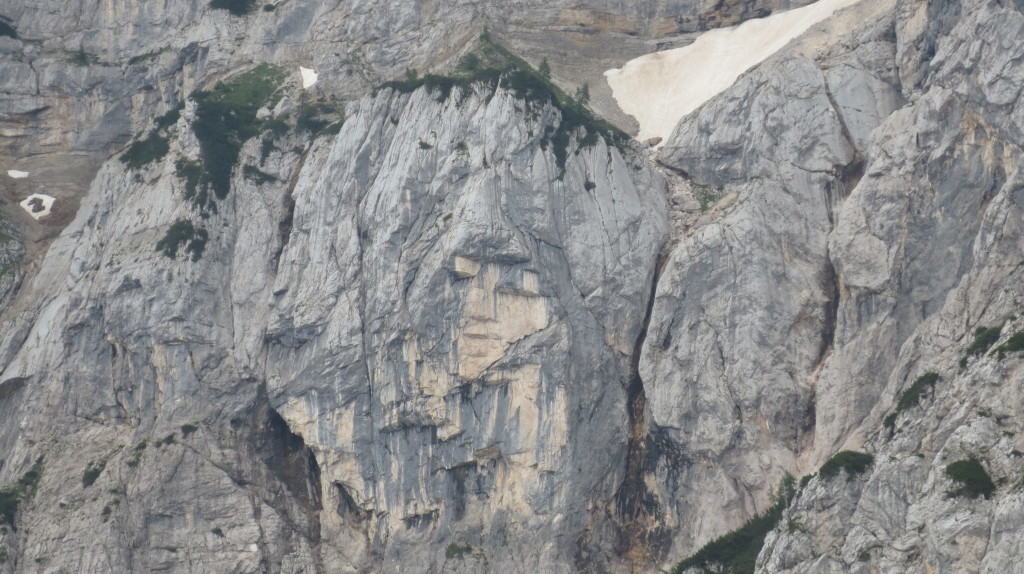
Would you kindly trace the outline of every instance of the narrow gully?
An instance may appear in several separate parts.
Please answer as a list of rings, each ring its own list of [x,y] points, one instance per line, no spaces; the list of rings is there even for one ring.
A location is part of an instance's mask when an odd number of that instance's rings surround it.
[[[660,559],[666,548],[666,532],[661,519],[661,509],[656,495],[647,488],[644,477],[649,462],[657,458],[650,450],[649,430],[645,414],[647,399],[643,381],[640,375],[640,359],[651,321],[657,288],[663,268],[668,258],[666,253],[662,253],[656,263],[644,318],[634,346],[631,362],[630,380],[626,389],[629,432],[625,473],[623,481],[615,495],[613,513],[619,527],[619,552],[631,563],[631,571]]]

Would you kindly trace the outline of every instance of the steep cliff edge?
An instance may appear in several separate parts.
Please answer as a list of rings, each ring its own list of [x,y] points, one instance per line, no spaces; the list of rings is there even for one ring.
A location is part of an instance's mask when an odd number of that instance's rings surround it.
[[[684,118],[657,152],[631,141],[556,89],[584,81],[564,72],[579,57],[590,75],[665,42],[669,48],[693,32],[806,2],[652,2],[611,10],[603,3],[324,3],[290,0],[236,15],[203,2],[150,5],[131,2],[91,12],[78,3],[0,4],[17,37],[0,35],[4,77],[50,78],[36,86],[4,80],[4,161],[29,164],[28,180],[4,180],[0,259],[0,572],[655,572],[672,568],[710,541],[769,509],[787,474],[801,479],[763,542],[744,548],[759,572],[1011,572],[1021,544],[1020,380],[1022,239],[1019,190],[1021,7],[996,0],[864,0],[811,29]],[[508,54],[509,68],[463,58],[485,26],[516,54],[550,61],[555,81]],[[33,227],[12,201],[58,179],[54,193],[65,210]],[[300,86],[299,64],[321,73],[315,88]],[[445,72],[393,81],[406,67]]]
[[[9,564],[81,571],[152,571],[183,566],[282,571],[437,571],[481,559],[495,569],[575,572],[579,547],[573,533],[584,533],[622,481],[627,438],[626,376],[666,227],[660,177],[630,152],[585,131],[557,137],[564,113],[530,89],[518,96],[498,83],[450,89],[422,87],[407,94],[389,88],[350,104],[336,134],[313,138],[292,122],[301,117],[298,87],[287,85],[269,99],[278,115],[241,148],[225,194],[220,194],[203,136],[215,95],[196,96],[167,130],[168,152],[138,166],[116,159],[103,166],[75,221],[55,241],[27,290],[33,301],[5,327],[2,345],[12,424],[5,427],[5,472],[15,478],[42,456],[40,480],[18,505],[16,530],[4,535]],[[253,71],[223,84],[226,104],[256,82],[273,82],[277,76]],[[591,550],[613,561],[613,545],[595,534]]]

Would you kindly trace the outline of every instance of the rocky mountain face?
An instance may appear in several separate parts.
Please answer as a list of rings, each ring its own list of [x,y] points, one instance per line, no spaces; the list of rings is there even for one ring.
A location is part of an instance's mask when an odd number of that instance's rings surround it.
[[[701,31],[809,2],[764,1],[332,2],[285,0],[236,15],[206,2],[0,2],[0,162],[32,174],[0,186],[0,573],[182,572],[623,573],[716,571],[732,565],[760,573],[1014,572],[1024,543],[1023,393],[1024,316],[1021,157],[1024,5],[1006,0],[865,0],[816,26],[680,122],[657,151],[633,141],[559,92],[590,81],[595,112],[630,130],[599,72],[641,54],[686,42]],[[35,223],[15,203],[34,191],[57,197],[54,214]],[[316,68],[321,82],[304,90],[299,65]],[[553,83],[515,57],[550,63]],[[407,67],[440,75],[401,79]],[[508,67],[490,73],[496,53]]]

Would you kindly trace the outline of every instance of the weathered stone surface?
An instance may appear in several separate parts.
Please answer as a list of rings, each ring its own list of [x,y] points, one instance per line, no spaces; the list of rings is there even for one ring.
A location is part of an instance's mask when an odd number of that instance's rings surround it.
[[[1021,401],[1011,382],[1020,378],[1018,355],[991,351],[976,359],[965,355],[977,327],[1004,325],[996,349],[1021,328],[1019,323],[1021,234],[1019,197],[1020,132],[1014,120],[1013,93],[1021,46],[1004,41],[1024,24],[1024,16],[1016,5],[977,1],[938,6],[901,1],[897,31],[903,60],[920,68],[925,57],[927,74],[901,68],[902,90],[914,102],[887,119],[875,133],[864,178],[843,205],[830,245],[844,294],[839,310],[835,354],[825,374],[831,380],[817,410],[836,413],[818,423],[830,445],[864,442],[877,461],[868,474],[844,486],[813,479],[785,519],[804,526],[803,532],[781,529],[769,538],[759,572],[849,572],[874,571],[999,572],[1016,570],[1021,542],[1018,450],[1015,424]],[[974,457],[980,461],[998,487],[990,500],[949,495],[957,486],[944,472],[951,462]],[[900,394],[927,370],[942,377],[919,404],[899,413],[895,405]],[[934,46],[935,52],[922,55],[921,46]],[[852,377],[863,384],[839,383]]]
[[[0,489],[12,487],[38,463],[39,484],[22,487],[13,524],[0,526],[0,572],[658,572],[765,508],[784,474],[807,475],[842,448],[871,452],[875,463],[861,476],[810,477],[765,543],[758,572],[1011,572],[1024,545],[1019,434],[1021,358],[1012,348],[966,356],[977,328],[1004,325],[994,350],[1022,331],[1021,70],[1023,16],[1017,2],[864,1],[810,31],[681,122],[659,151],[573,136],[566,149],[551,133],[560,113],[498,87],[404,93],[370,88],[407,68],[443,69],[484,26],[532,61],[547,56],[559,82],[578,84],[617,61],[793,2],[340,2],[293,0],[242,18],[192,3],[0,2],[21,38],[0,38],[0,158],[33,176],[0,184],[5,205],[45,186],[59,199],[51,224],[32,227],[13,210],[0,226]],[[295,69],[278,104],[259,113],[291,124],[268,148],[256,137],[245,144],[227,196],[205,217],[189,199],[175,163],[200,156],[192,102],[170,130],[170,153],[133,172],[110,151],[193,91],[263,60]],[[302,104],[297,65],[321,74],[311,93],[347,98],[346,120],[337,133],[315,136],[293,127]],[[184,218],[210,234],[201,258],[169,258],[155,249],[171,225]],[[948,463],[977,458],[997,485],[990,499],[953,496]],[[927,371],[940,374],[934,386],[897,414],[901,394]]]
[[[271,564],[275,572],[313,569],[444,572],[447,544],[468,545],[493,568],[573,572],[577,540],[591,521],[589,509],[610,499],[622,478],[627,440],[626,383],[631,348],[640,330],[657,254],[667,235],[661,178],[637,159],[603,143],[569,150],[564,175],[542,135],[559,113],[480,86],[483,91],[443,97],[423,89],[407,96],[388,90],[351,104],[341,133],[308,144],[293,134],[259,168],[276,180],[262,185],[239,176],[215,215],[199,219],[183,196],[173,163],[197,153],[187,108],[168,157],[141,170],[144,186],[118,160],[104,165],[77,218],[55,243],[30,286],[35,301],[5,334],[5,380],[25,380],[15,411],[24,423],[3,468],[14,479],[45,450],[43,482],[7,544],[17,565],[44,558],[49,569],[178,571],[189,563],[213,570]],[[153,248],[167,227],[182,216],[204,225],[211,235],[202,259],[170,260]],[[107,461],[106,471],[90,490],[75,483],[88,462]],[[260,165],[258,141],[254,139],[243,152],[242,164]],[[57,543],[90,551],[53,552]],[[67,433],[55,449],[39,445]],[[116,540],[132,538],[131,551]]]

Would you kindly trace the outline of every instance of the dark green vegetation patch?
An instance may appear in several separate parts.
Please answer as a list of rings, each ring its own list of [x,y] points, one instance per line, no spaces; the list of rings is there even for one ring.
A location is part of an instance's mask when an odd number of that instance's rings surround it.
[[[31,498],[37,487],[43,471],[43,458],[39,457],[29,471],[24,474],[14,486],[0,490],[0,524],[8,524],[13,528],[20,503]]]
[[[1013,334],[1006,342],[995,349],[999,359],[1002,360],[1007,353],[1012,353],[1024,351],[1024,331]]]
[[[129,169],[134,170],[165,157],[169,150],[169,142],[166,133],[167,129],[176,124],[180,116],[180,112],[184,105],[180,102],[177,106],[155,119],[154,128],[145,139],[138,139],[131,144],[125,153],[121,157],[121,161],[127,165]]]
[[[150,163],[161,159],[168,153],[169,149],[168,139],[153,131],[144,139],[133,142],[125,153],[121,157],[121,161],[127,165],[129,169],[137,169]]]
[[[131,458],[126,462],[127,466],[131,468],[135,468],[139,463],[144,452],[148,445],[147,441],[144,440],[137,444],[133,449]]]
[[[702,572],[720,572],[734,574],[753,574],[757,557],[763,546],[766,535],[778,525],[785,510],[796,494],[794,477],[786,476],[772,506],[764,513],[751,518],[743,526],[708,543],[693,555],[679,563],[671,570],[671,574],[681,574],[689,569],[696,569]]]
[[[461,545],[457,543],[450,543],[446,549],[446,559],[462,559],[467,555],[472,554],[472,547],[468,545]]]
[[[179,158],[176,164],[176,169],[175,174],[184,182],[185,192],[185,198],[200,205],[205,205],[207,201],[205,188],[201,190],[199,185],[202,175],[201,165],[197,162],[183,158]],[[201,193],[203,197],[196,197]]]
[[[839,474],[841,471],[845,471],[848,476],[855,476],[864,473],[873,463],[874,457],[870,454],[852,451],[841,451],[828,460],[821,468],[819,472],[820,476],[827,479],[832,478]]]
[[[947,476],[959,484],[957,488],[949,492],[949,496],[964,496],[972,499],[981,496],[988,499],[996,488],[990,476],[978,460],[973,457],[948,464],[945,471]]]
[[[981,327],[976,330],[974,339],[970,346],[966,349],[964,358],[960,362],[960,367],[965,367],[969,358],[975,356],[981,355],[988,351],[998,340],[1001,335],[1002,325],[993,327]]]
[[[68,61],[74,65],[83,67],[100,63],[98,57],[93,54],[88,53],[80,49],[68,55]]]
[[[157,130],[164,130],[176,124],[179,120],[181,111],[184,107],[184,103],[180,101],[175,107],[156,119],[155,124]]]
[[[559,168],[559,180],[563,176],[572,136],[582,134],[578,141],[578,150],[594,146],[601,137],[610,145],[623,146],[630,139],[625,133],[592,113],[586,106],[590,90],[583,87],[577,91],[577,98],[570,97],[550,80],[549,74],[534,69],[524,60],[497,43],[486,32],[481,36],[478,51],[465,56],[454,74],[445,76],[430,74],[421,77],[413,71],[408,71],[405,79],[386,83],[381,86],[405,93],[424,87],[435,93],[438,100],[446,100],[457,87],[465,97],[474,84],[485,85],[493,89],[500,85],[512,91],[516,97],[534,106],[541,107],[549,104],[561,111],[561,120],[557,126],[550,126],[542,141],[544,149],[551,148]]]
[[[277,67],[263,64],[226,82],[218,83],[212,90],[195,92],[192,96],[197,105],[194,131],[200,145],[201,162],[203,170],[200,185],[211,190],[217,199],[224,199],[230,191],[231,175],[237,163],[243,143],[260,133],[263,122],[256,117],[260,108],[274,103],[276,92],[285,74]],[[205,210],[207,194],[196,194],[194,199],[203,198],[198,207]]]
[[[10,22],[5,21],[4,17],[0,17],[0,37],[4,36],[16,39],[18,38],[17,32],[14,26]]]
[[[342,125],[344,112],[334,104],[326,101],[310,102],[304,98],[300,105],[296,128],[301,132],[308,132],[315,135],[335,124]]]
[[[94,484],[102,473],[106,465],[106,461],[100,461],[97,463],[90,462],[87,466],[83,474],[82,481],[83,487],[87,488]]]
[[[256,6],[256,0],[211,0],[210,5],[211,9],[221,9],[229,11],[232,15],[239,16],[245,15],[253,11]]]
[[[934,372],[928,372],[917,378],[914,383],[899,396],[895,411],[891,413],[885,418],[884,423],[887,428],[893,428],[897,417],[901,413],[918,405],[922,397],[934,387],[936,383],[940,380],[940,376]]]
[[[178,220],[167,231],[164,238],[157,243],[156,250],[161,252],[168,258],[175,259],[180,249],[184,248],[191,256],[192,261],[197,261],[202,257],[208,237],[207,230],[200,228],[196,228],[189,220]]]

